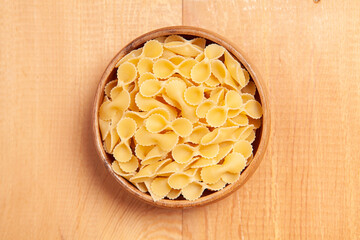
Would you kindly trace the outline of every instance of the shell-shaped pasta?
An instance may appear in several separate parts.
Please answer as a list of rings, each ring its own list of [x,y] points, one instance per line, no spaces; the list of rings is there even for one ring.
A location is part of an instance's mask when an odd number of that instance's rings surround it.
[[[229,77],[228,74],[227,70],[223,62],[219,60],[213,60],[211,63],[211,70],[213,75],[217,78],[220,83],[224,83],[227,77]]]
[[[147,42],[144,45],[142,53],[143,56],[148,58],[155,59],[160,57],[163,53],[163,46],[159,41],[155,40],[151,40]]]
[[[124,111],[129,107],[130,103],[130,96],[128,92],[124,90],[123,90],[118,93],[118,94],[114,96],[112,101],[108,100],[102,103],[102,104],[99,109],[99,118],[103,120],[110,120],[114,115],[118,113],[122,113]]]
[[[158,78],[164,79],[169,77],[175,72],[175,68],[174,64],[170,61],[166,59],[159,59],[154,63],[153,68],[154,75]]]
[[[174,160],[179,163],[188,163],[193,157],[194,156],[199,155],[206,158],[212,158],[216,156],[218,154],[219,150],[219,145],[215,144],[205,146],[201,145],[197,146],[198,147],[193,147],[186,144],[177,144],[172,151],[172,155]]]
[[[211,100],[207,100],[203,101],[201,104],[200,103],[196,109],[196,116],[199,118],[205,118],[207,113],[211,109],[215,106],[215,103]]]
[[[209,184],[207,185],[207,189],[211,190],[212,191],[218,191],[222,189],[226,186],[227,183],[225,182],[221,179],[220,180],[213,184]]]
[[[169,176],[174,173],[176,172],[180,172],[185,169],[186,165],[187,164],[181,164],[174,161],[161,168],[157,173],[160,176]]]
[[[164,177],[155,177],[151,184],[151,189],[153,193],[162,198],[166,196],[171,190],[171,188],[168,183],[168,179]]]
[[[196,122],[198,119],[195,113],[196,109],[195,107],[190,105],[185,102],[184,98],[184,94],[186,87],[186,85],[181,79],[177,78],[170,78],[168,82],[165,87],[166,93],[168,97],[175,101],[175,102],[181,106],[181,113],[182,117],[188,118],[191,122]]]
[[[99,127],[102,138],[102,140],[106,140],[105,139],[109,133],[111,128],[111,123],[110,121],[106,121],[101,119],[99,119]]]
[[[135,183],[139,182],[143,182],[148,179],[154,177],[159,169],[170,162],[172,160],[170,159],[163,159],[165,160],[158,161],[154,163],[148,165],[142,168],[131,178],[130,177],[130,181]]]
[[[253,149],[251,143],[245,140],[240,140],[234,144],[233,149],[234,152],[241,153],[244,157],[246,159],[250,157],[253,151]]]
[[[123,177],[129,180],[130,178],[134,176],[134,172],[130,173],[125,172],[120,168],[119,163],[120,162],[114,161],[112,163],[112,168],[114,172],[118,175]]]
[[[219,127],[223,125],[226,121],[227,117],[227,109],[223,107],[217,106],[216,106],[212,108],[206,113],[206,120],[209,125],[213,127]]]
[[[184,93],[184,98],[186,102],[190,105],[194,106],[198,105],[203,101],[204,97],[204,89],[201,87],[196,86],[192,86],[192,87],[187,88]]]
[[[173,63],[173,64],[178,65],[182,62],[183,62],[185,58],[183,56],[177,55],[173,55],[175,56],[170,57],[168,60]]]
[[[191,77],[191,73],[193,68],[198,62],[195,60],[191,58],[190,59],[186,59],[180,63],[178,67],[178,71],[180,75],[186,78],[190,78]]]
[[[224,53],[225,52],[225,48],[217,44],[211,44],[205,47],[204,52],[205,58],[212,59],[217,59],[221,57]]]
[[[230,119],[235,125],[240,126],[245,126],[249,124],[249,120],[247,116],[244,114],[238,114],[238,115]]]
[[[150,79],[145,81],[141,84],[140,89],[139,91],[142,96],[147,97],[151,97],[155,96],[159,94],[163,88],[162,83],[156,79]]]
[[[172,150],[177,143],[178,141],[178,137],[176,133],[172,132],[167,132],[162,134],[158,133],[150,133],[144,126],[140,128],[139,128],[135,134],[135,140],[136,140],[138,144],[145,146],[157,145],[164,151],[168,151]]]
[[[140,86],[141,86],[143,82],[147,81],[145,80],[153,79],[157,80],[157,79],[153,73],[149,72],[144,72],[146,73],[141,74],[137,81],[139,87]]]
[[[261,118],[262,114],[262,108],[259,102],[255,100],[250,100],[246,102],[244,106],[244,109],[247,115],[254,119],[258,119]]]
[[[182,189],[182,194],[186,200],[193,201],[199,198],[202,194],[204,190],[204,189],[203,185],[198,182],[192,182]]]
[[[129,162],[132,157],[132,152],[130,146],[124,142],[121,142],[117,145],[116,145],[113,151],[113,155],[115,159],[119,162]]]
[[[153,98],[147,97],[142,96],[140,93],[137,93],[135,97],[135,101],[137,106],[143,111],[150,111],[157,108],[161,108],[165,109],[169,112],[171,116],[177,116],[177,112],[176,109]]]
[[[250,134],[245,140],[251,143],[253,143],[256,137],[256,130],[253,130]]]
[[[208,128],[205,126],[198,126],[196,127],[195,127],[188,138],[188,141],[195,144],[199,144],[201,140],[202,137],[206,135],[206,134],[210,132]]]
[[[137,58],[141,55],[142,51],[142,48],[141,48],[134,50],[129,53],[122,58],[118,61],[115,67],[118,67],[123,63],[130,60],[130,59]]]
[[[179,189],[171,189],[171,190],[167,195],[166,197],[169,199],[173,200],[179,197],[181,193],[181,190]]]
[[[242,104],[242,99],[240,94],[237,91],[231,90],[227,92],[225,96],[225,105],[230,109],[237,109],[241,108],[243,103]]]
[[[256,87],[254,82],[250,81],[245,87],[241,89],[242,94],[243,93],[247,93],[251,95],[255,95],[256,91]]]
[[[134,156],[132,156],[130,160],[127,162],[118,162],[119,166],[124,172],[129,172],[127,173],[134,172],[137,170],[137,169],[139,165],[139,160]]]
[[[127,62],[125,62],[118,67],[117,74],[118,81],[123,83],[128,84],[132,82],[136,79],[137,75],[137,70],[134,64]]]
[[[190,175],[183,172],[179,172],[181,173],[175,173],[171,175],[168,179],[168,182],[171,188],[177,189],[181,189],[183,188],[193,181],[193,176],[190,176]]]
[[[107,83],[104,88],[105,95],[109,98],[110,98],[110,93],[112,89],[116,86],[118,82],[116,78],[115,80],[113,80]]]
[[[223,166],[226,171],[232,173],[239,173],[245,168],[246,164],[246,160],[242,154],[241,153],[233,152],[228,155],[225,158],[222,166]]]
[[[152,114],[151,116],[147,118],[145,125],[147,130],[152,133],[157,133],[162,131],[168,126],[168,122],[162,115],[158,114]]]
[[[209,63],[210,62],[202,61],[197,63],[193,66],[193,67],[191,71],[191,77],[194,82],[199,84],[204,82],[210,78],[211,72],[211,67]]]
[[[137,68],[138,72],[140,75],[145,73],[148,72],[152,73],[153,69],[153,65],[154,63],[152,59],[150,58],[144,58],[140,59],[137,65]]]
[[[181,37],[176,35],[177,36],[170,36],[166,39],[165,40],[164,47],[167,49],[172,51],[177,54],[187,57],[194,57],[201,53],[202,52],[202,48],[198,45],[196,44],[192,44],[193,39],[189,41]]]
[[[210,87],[218,87],[216,86],[220,85],[220,82],[212,73],[209,78],[210,79],[208,79],[203,83],[207,86]]]
[[[241,94],[242,102],[245,103],[250,100],[254,100],[255,99],[254,96],[248,93],[243,93]]]
[[[219,181],[223,172],[223,166],[221,165],[213,165],[215,166],[210,166],[202,168],[201,173],[201,177],[203,181],[204,182],[208,184],[213,184]]]
[[[186,118],[176,118],[171,124],[171,129],[177,134],[182,137],[186,137],[190,135],[192,133],[193,127],[191,121]]]
[[[240,175],[240,173],[233,173],[228,172],[224,173],[221,177],[221,181],[222,180],[227,183],[229,184],[233,183],[239,179]]]
[[[182,164],[186,163],[190,161],[194,155],[194,150],[191,146],[184,144],[178,144],[180,145],[176,145],[172,151],[172,156],[175,161]]]
[[[116,128],[117,130],[118,135],[122,141],[124,141],[129,139],[134,135],[137,128],[136,121],[130,118],[122,118],[118,123]]]
[[[175,56],[179,56],[177,54],[169,50],[165,49],[164,48],[163,53],[161,57],[161,59],[169,59]]]

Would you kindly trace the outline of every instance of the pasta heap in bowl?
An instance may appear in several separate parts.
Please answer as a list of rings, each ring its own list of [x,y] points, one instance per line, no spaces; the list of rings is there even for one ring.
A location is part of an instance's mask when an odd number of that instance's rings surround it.
[[[185,39],[177,34],[147,41],[143,46],[130,52],[117,62],[117,78],[107,83],[104,98],[99,110],[99,127],[105,151],[113,157],[112,168],[115,173],[129,181],[142,192],[148,192],[155,202],[163,198],[176,199],[184,198],[191,201],[201,198],[205,189],[218,191],[237,180],[242,172],[251,161],[253,156],[253,143],[256,137],[256,129],[261,126],[262,106],[255,98],[256,88],[248,73],[234,57],[223,47],[214,43],[208,44],[204,38]]]

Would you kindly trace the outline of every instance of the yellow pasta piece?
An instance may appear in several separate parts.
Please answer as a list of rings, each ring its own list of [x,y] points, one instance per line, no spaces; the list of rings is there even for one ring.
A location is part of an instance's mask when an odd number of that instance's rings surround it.
[[[227,117],[227,109],[223,107],[217,106],[216,106],[212,108],[206,113],[206,120],[209,125],[213,127],[219,127],[223,125],[226,121]]]
[[[123,177],[128,180],[135,175],[134,174],[133,172],[131,173],[124,172],[120,167],[118,162],[117,161],[113,161],[112,164],[112,168],[114,172],[118,175]]]
[[[252,82],[250,82],[243,88],[241,90],[242,93],[247,93],[251,95],[255,95],[256,91],[256,87],[254,83],[255,82],[250,81]]]
[[[169,98],[176,102],[181,108],[181,116],[189,119],[192,123],[197,121],[198,119],[195,113],[196,109],[195,107],[190,105],[186,103],[183,96],[186,88],[186,84],[181,80],[178,78],[171,78],[166,85],[165,89],[167,94]]]
[[[232,149],[233,147],[233,143],[231,142],[224,142],[220,144],[219,145],[219,151],[217,155],[213,158],[206,158],[202,157],[195,161],[193,162],[195,163],[191,164],[191,168],[201,168],[214,165],[219,163],[225,156],[227,156]]]
[[[205,58],[212,59],[217,59],[221,57],[224,53],[225,52],[225,48],[217,44],[211,44],[207,46],[206,47],[204,50],[204,54]]]
[[[199,84],[204,82],[208,80],[210,78],[211,74],[211,66],[209,62],[203,60],[203,61],[196,63],[193,67],[191,71],[191,78],[194,82]]]
[[[116,67],[117,68],[123,63],[132,59],[137,58],[141,55],[142,51],[142,48],[140,48],[135,50],[134,50],[129,53],[122,58],[117,62]]]
[[[256,130],[254,129],[245,140],[251,143],[253,143],[256,137]]]
[[[181,190],[179,189],[171,189],[169,193],[168,193],[166,197],[169,199],[173,200],[179,197],[181,193]]]
[[[172,150],[177,143],[178,141],[178,136],[176,133],[172,132],[162,133],[164,134],[158,133],[149,133],[144,126],[140,128],[139,128],[135,134],[135,139],[138,144],[145,146],[157,145],[164,151],[168,151]]]
[[[117,74],[118,81],[123,83],[128,84],[134,81],[137,76],[137,71],[135,65],[131,63],[127,62],[125,62],[118,67]]]
[[[199,144],[203,136],[210,132],[208,128],[205,126],[198,126],[194,128],[190,135],[187,139],[187,141],[188,141],[195,144]]]
[[[262,117],[262,108],[260,104],[260,103],[255,100],[250,100],[246,102],[244,106],[244,109],[247,115],[254,119],[258,119]]]
[[[185,144],[177,144],[172,151],[172,155],[174,160],[179,163],[186,163],[190,161],[193,157],[199,155],[205,158],[212,158],[216,156],[219,152],[219,145],[217,144],[212,144],[204,146],[205,145],[198,145],[197,147],[193,147],[189,145]]]
[[[171,175],[168,179],[169,186],[174,189],[181,189],[185,187],[190,183],[196,180],[196,175],[195,177],[197,170],[195,169],[189,169],[189,170],[182,172],[175,173]]]
[[[230,153],[229,155],[225,157],[223,164],[211,166],[206,167],[201,170],[201,177],[204,182],[208,184],[213,184],[220,180],[220,178],[225,181],[222,177],[225,173],[231,173],[235,174],[239,173],[244,169],[246,165],[246,161],[243,155],[239,153]]]
[[[231,90],[227,92],[225,96],[225,105],[230,109],[240,109],[242,106],[243,105],[241,95],[237,92],[233,90]]]
[[[250,157],[253,151],[253,149],[251,143],[245,140],[240,140],[234,144],[233,149],[234,152],[241,153],[244,157],[246,159]]]
[[[187,40],[177,35],[170,36],[165,39],[164,47],[169,50],[177,54],[187,57],[194,57],[201,53],[203,49],[199,46],[202,45],[205,41],[205,39],[197,39]]]
[[[142,112],[128,111],[124,113],[124,117],[130,118],[134,120],[139,128],[140,127],[141,127],[146,119],[153,114],[159,114],[168,120],[172,120],[176,118],[172,115],[170,115],[169,111],[163,108],[154,108],[147,112]]]
[[[208,184],[207,183],[206,188],[212,191],[218,191],[222,189],[226,186],[227,183],[221,179],[220,180],[213,184]]]
[[[205,188],[204,187],[201,183],[197,182],[192,182],[182,189],[182,194],[186,200],[193,201],[199,198],[202,194]]]
[[[156,177],[151,183],[151,189],[153,192],[153,193],[162,198],[166,196],[171,190],[171,188],[168,183],[168,179],[164,177]]]
[[[177,73],[186,78],[190,78],[192,69],[197,63],[197,61],[191,58],[186,58],[181,62],[177,65],[170,61],[171,60],[164,59],[160,59],[155,62],[153,66],[153,70],[154,74],[157,78],[163,79],[168,78]],[[176,61],[173,62],[178,62],[179,59],[177,55],[176,58]],[[172,57],[172,59],[175,59],[175,57]]]
[[[242,87],[246,86],[249,80],[249,79],[245,77],[245,74],[246,70],[242,69],[240,63],[236,60],[233,57],[230,53],[226,51],[224,55],[225,57],[225,64],[231,75],[234,80]]]
[[[163,46],[159,41],[155,40],[151,40],[147,42],[144,45],[142,53],[142,56],[145,57],[152,59],[155,59],[160,57],[163,53]]]
[[[105,139],[108,135],[111,129],[111,123],[110,121],[106,121],[101,119],[99,119],[99,127],[102,138],[102,140],[106,140]]]
[[[233,183],[239,179],[240,175],[240,173],[233,173],[228,172],[224,173],[221,177],[221,181],[222,180],[227,183],[229,184]]]
[[[254,100],[255,99],[254,96],[248,93],[243,93],[241,94],[242,102],[245,103],[250,100]]]
[[[117,94],[112,97],[112,101],[108,100],[108,101],[103,102],[99,109],[99,118],[103,120],[110,120],[113,116],[117,114],[121,114],[129,107],[130,101],[130,96],[128,92],[126,90],[122,90]]]
[[[187,88],[184,93],[184,98],[186,102],[190,105],[194,106],[198,105],[203,101],[204,95],[204,90],[202,87],[196,86],[192,86],[188,88]]]
[[[162,115],[158,114],[153,114],[146,120],[146,124],[145,125],[147,130],[152,133],[158,133],[166,129],[170,129],[172,130],[178,135],[182,137],[186,137],[190,135],[192,131],[192,125],[190,121],[188,119],[184,118],[178,118],[174,120],[171,122],[165,119]]]
[[[177,110],[174,108],[168,105],[161,102],[156,99],[149,97],[145,97],[143,96],[139,93],[137,93],[135,97],[135,101],[137,106],[143,111],[150,111],[157,108],[161,108],[165,109],[169,112],[171,116],[177,116]]]
[[[196,109],[196,116],[199,118],[205,118],[207,113],[208,113],[209,110],[213,108],[216,104],[211,100],[207,100],[203,101],[201,104],[200,103]]]
[[[139,182],[143,182],[147,180],[156,176],[158,170],[163,166],[167,164],[172,160],[170,159],[163,159],[165,160],[158,161],[154,163],[148,165],[140,169],[135,175],[130,178],[130,181],[135,183]]]
[[[110,93],[112,89],[116,86],[117,86],[118,81],[117,80],[116,78],[115,80],[113,80],[109,82],[106,84],[104,90],[105,94],[109,99],[110,97]]]
[[[137,65],[137,68],[138,72],[140,75],[148,72],[152,73],[153,69],[153,65],[154,63],[152,59],[150,58],[143,58],[141,59],[140,59]]]
[[[131,161],[125,162],[118,162],[119,166],[124,172],[129,172],[127,173],[134,172],[137,170],[137,169],[139,165],[139,161],[135,156],[131,156],[133,157],[129,160]]]

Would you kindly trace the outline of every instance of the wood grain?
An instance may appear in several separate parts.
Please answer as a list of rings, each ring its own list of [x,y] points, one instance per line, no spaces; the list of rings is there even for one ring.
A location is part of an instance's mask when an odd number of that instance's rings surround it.
[[[360,239],[360,233],[360,133],[360,1],[321,0],[317,5],[312,0],[296,1],[273,0],[267,1],[240,0],[236,1],[197,1],[193,0],[149,1],[19,1],[0,0],[0,157],[0,239]],[[236,43],[250,61],[254,63],[267,84],[271,96],[272,118],[272,133],[266,157],[250,180],[233,195],[217,203],[204,207],[186,210],[166,210],[148,206],[129,197],[108,174],[98,159],[91,138],[91,109],[96,86],[108,62],[123,45],[139,35],[156,28],[180,23],[206,28],[223,35]]]
[[[183,24],[207,28],[224,35],[237,44],[240,49],[247,53],[246,57],[258,68],[269,89],[272,114],[272,134],[267,154],[259,169],[244,187],[228,198],[218,203],[201,208],[184,211],[184,239],[360,239],[360,192],[359,188],[360,146],[360,13],[360,2],[321,1],[317,5],[310,1],[211,1],[190,1],[185,1]]]
[[[107,64],[122,46],[142,33],[164,26],[181,24],[181,1],[106,1],[100,2],[88,1],[2,1],[0,9],[0,44],[1,48],[0,57],[1,120],[0,204],[0,239],[163,239],[167,238],[180,239],[182,228],[182,212],[159,209],[146,205],[128,196],[111,177],[98,159],[92,139],[91,122],[92,105],[97,84]]]

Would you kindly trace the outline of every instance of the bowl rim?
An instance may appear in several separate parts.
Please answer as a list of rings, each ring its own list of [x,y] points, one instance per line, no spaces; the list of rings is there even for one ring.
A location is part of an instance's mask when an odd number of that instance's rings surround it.
[[[212,203],[226,197],[241,187],[252,175],[258,167],[266,151],[270,136],[271,124],[268,92],[264,83],[254,65],[249,63],[244,56],[241,50],[238,49],[235,44],[216,33],[202,28],[181,25],[161,28],[143,34],[133,40],[122,48],[109,63],[100,79],[97,87],[93,106],[92,119],[92,123],[93,137],[97,152],[108,171],[125,190],[138,199],[151,205],[166,208],[188,208]],[[201,37],[219,44],[224,47],[246,68],[255,84],[259,95],[263,110],[261,137],[257,150],[252,161],[241,174],[238,180],[222,189],[205,196],[202,196],[198,199],[194,201],[184,200],[176,200],[162,199],[155,202],[148,193],[143,193],[130,183],[124,178],[115,174],[111,167],[107,154],[104,149],[99,128],[98,115],[98,111],[104,96],[104,88],[118,60],[131,51],[139,47],[147,41],[161,36],[176,35],[188,35],[196,37]]]

